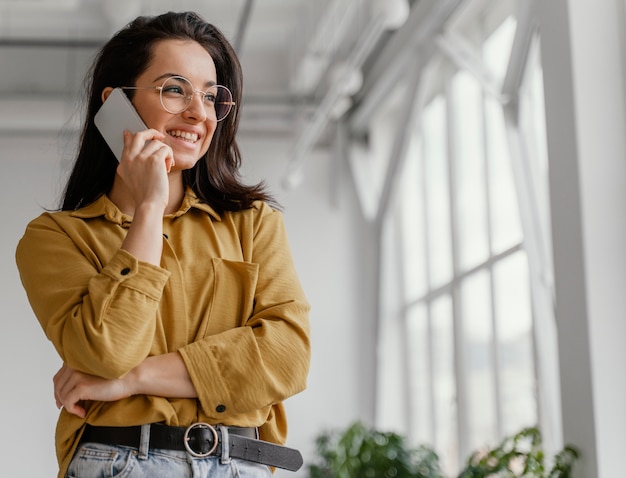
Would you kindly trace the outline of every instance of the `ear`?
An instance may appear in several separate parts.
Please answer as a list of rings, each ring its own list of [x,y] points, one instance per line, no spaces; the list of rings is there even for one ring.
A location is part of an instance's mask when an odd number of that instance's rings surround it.
[[[111,87],[107,87],[105,88],[104,88],[101,94],[102,102],[104,103],[110,94],[113,90],[113,88]]]

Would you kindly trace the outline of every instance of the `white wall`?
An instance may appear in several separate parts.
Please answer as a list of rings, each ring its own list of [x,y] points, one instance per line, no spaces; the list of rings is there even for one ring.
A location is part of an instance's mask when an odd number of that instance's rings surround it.
[[[343,426],[364,413],[359,394],[363,388],[360,377],[359,325],[373,310],[367,304],[373,295],[367,288],[368,253],[363,251],[363,227],[346,168],[326,153],[316,153],[305,163],[305,182],[294,191],[283,191],[279,185],[289,152],[290,143],[259,138],[242,144],[246,178],[251,182],[264,177],[283,205],[292,249],[301,280],[311,303],[313,357],[308,390],[286,402],[290,418],[289,445],[301,449],[307,463],[313,459],[314,438],[323,429]],[[18,278],[14,257],[15,247],[28,221],[42,212],[42,207],[54,208],[60,191],[60,148],[54,135],[25,135],[19,136],[0,136],[2,174],[0,180],[0,197],[5,210],[7,229],[1,238],[0,257],[2,267],[0,273],[0,336],[2,341],[0,378],[4,433],[0,434],[0,451],[4,476],[24,476],[24,464],[28,464],[28,477],[41,478],[54,476],[56,465],[54,450],[54,429],[57,415],[52,392],[52,376],[61,364],[54,350],[45,337],[30,309]],[[298,474],[278,472],[276,476],[308,476],[304,467]]]
[[[56,468],[54,449],[54,429],[57,413],[53,397],[52,376],[60,366],[60,362],[53,348],[45,337],[28,304],[18,276],[14,258],[15,247],[29,219],[39,214],[43,207],[53,206],[59,162],[56,140],[53,136],[35,137],[25,135],[14,137],[0,136],[0,166],[3,170],[0,179],[0,202],[3,206],[5,218],[5,232],[0,238],[0,339],[2,343],[0,350],[0,401],[6,433],[0,433],[0,445],[3,475],[10,476],[24,476],[23,465],[28,464],[32,477],[52,477]],[[40,458],[35,459],[27,444],[32,441],[33,432],[37,434],[37,454]]]
[[[624,475],[623,447],[626,424],[626,376],[622,370],[626,359],[626,324],[624,320],[626,272],[626,165],[624,73],[624,8],[622,0],[592,2],[558,0],[551,2],[537,2],[541,29],[550,167],[551,209],[554,247],[556,311],[561,369],[562,408],[564,440],[579,447],[582,452],[581,464],[575,468],[575,476],[582,478],[611,478]]]

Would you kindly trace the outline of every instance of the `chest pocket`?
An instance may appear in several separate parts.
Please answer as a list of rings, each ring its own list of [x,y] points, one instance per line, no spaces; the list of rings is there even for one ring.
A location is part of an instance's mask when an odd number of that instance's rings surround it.
[[[244,326],[252,314],[254,307],[254,299],[258,278],[259,266],[248,262],[232,261],[219,258],[211,258],[211,264],[213,275],[212,287],[210,292],[209,303],[203,326],[199,329],[200,337],[212,335],[237,327]]]

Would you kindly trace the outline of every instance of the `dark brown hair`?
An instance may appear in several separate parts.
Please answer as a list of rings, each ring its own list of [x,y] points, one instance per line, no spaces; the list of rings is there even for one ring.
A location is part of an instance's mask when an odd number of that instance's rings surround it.
[[[192,40],[198,42],[211,56],[215,64],[218,82],[231,90],[236,105],[225,119],[218,123],[208,152],[190,169],[183,172],[184,185],[190,187],[201,200],[209,204],[219,213],[249,208],[255,200],[267,201],[277,208],[276,202],[265,190],[264,182],[250,187],[242,183],[239,171],[241,156],[235,137],[240,117],[239,109],[242,99],[242,70],[235,51],[220,31],[193,12],[169,12],[158,16],[141,16],[116,33],[102,48],[97,55],[88,75],[87,92],[88,101],[85,121],[81,134],[78,154],[64,192],[61,210],[72,210],[88,205],[111,190],[118,163],[94,125],[94,115],[102,104],[101,93],[104,88],[134,85],[137,78],[148,66],[152,58],[154,44],[160,41],[170,39]]]

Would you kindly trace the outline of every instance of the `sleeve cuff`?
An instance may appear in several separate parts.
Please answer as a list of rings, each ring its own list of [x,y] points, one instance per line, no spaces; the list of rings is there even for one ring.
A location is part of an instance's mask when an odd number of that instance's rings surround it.
[[[102,273],[119,282],[121,286],[137,290],[143,293],[147,296],[155,300],[160,300],[163,288],[170,276],[170,272],[152,264],[140,261],[127,251],[120,249],[103,269]]]

